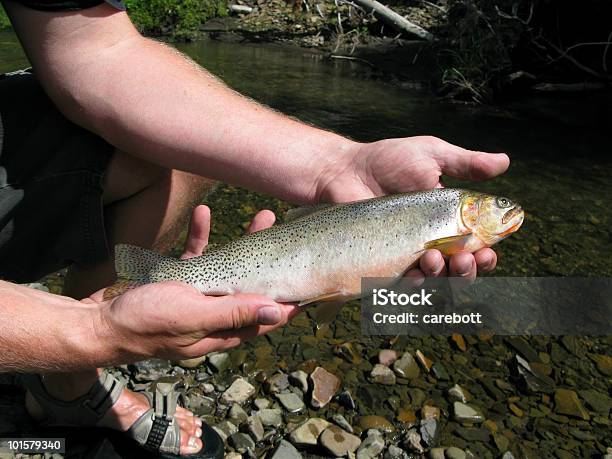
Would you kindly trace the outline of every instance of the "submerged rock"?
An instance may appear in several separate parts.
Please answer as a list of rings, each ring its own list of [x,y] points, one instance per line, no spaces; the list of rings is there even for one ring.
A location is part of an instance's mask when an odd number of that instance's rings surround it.
[[[280,409],[271,408],[266,408],[268,409],[263,409],[256,412],[256,416],[258,416],[264,426],[279,427],[283,422],[282,413]]]
[[[252,438],[257,442],[260,442],[264,437],[265,431],[262,422],[258,415],[253,415],[248,417],[247,422],[247,429]]]
[[[271,459],[301,459],[302,455],[298,451],[292,444],[285,440],[281,440],[277,448],[271,457]]]
[[[460,402],[456,401],[453,403],[454,417],[456,421],[463,423],[482,423],[485,419],[481,412],[473,407],[467,404]]]
[[[229,437],[229,441],[230,445],[234,447],[235,450],[240,453],[245,453],[250,450],[251,451],[255,451],[255,444],[251,437],[244,433],[237,432],[233,434]]]
[[[275,395],[281,404],[285,409],[291,413],[298,413],[304,410],[305,406],[303,401],[297,394],[293,393],[283,393]]]
[[[574,391],[566,389],[557,389],[554,394],[555,406],[555,410],[557,413],[575,417],[588,421],[590,418],[588,411],[584,408],[577,395]]]
[[[452,446],[445,450],[445,457],[448,459],[466,459],[466,453],[462,450],[459,448]]]
[[[388,366],[392,365],[398,358],[398,352],[394,350],[388,349],[384,349],[379,351],[378,355],[378,359],[379,363],[383,365]]]
[[[449,398],[453,401],[459,401],[463,403],[467,403],[472,397],[464,388],[457,384],[456,384],[448,390]]]
[[[228,404],[237,403],[241,404],[245,402],[255,394],[256,392],[255,388],[248,382],[242,378],[237,378],[226,391],[222,394],[221,399],[224,403]]]
[[[393,424],[383,417],[375,415],[366,415],[368,416],[363,416],[358,419],[358,424],[360,428],[364,431],[371,429],[376,429],[385,432],[389,433],[395,430]]]
[[[361,440],[356,436],[334,425],[332,425],[323,431],[320,437],[320,444],[335,457],[342,457],[346,456],[350,453],[353,453],[361,445]]]
[[[311,418],[291,432],[288,439],[296,446],[316,446],[318,439],[322,432],[330,426],[329,422],[320,418]]]
[[[371,459],[377,457],[382,451],[384,449],[385,443],[384,439],[381,433],[375,430],[369,430],[366,438],[361,443],[357,451],[356,455],[357,459]]]
[[[298,370],[293,372],[289,375],[289,379],[290,383],[302,390],[305,394],[308,390],[308,374],[302,370]]]
[[[385,385],[392,385],[396,383],[396,377],[392,370],[388,367],[384,365],[380,364],[376,364],[372,370],[370,376],[373,382]]]
[[[221,353],[208,354],[208,363],[213,369],[219,373],[226,371],[231,365],[231,360],[229,354],[225,352],[219,352]]]
[[[310,377],[313,389],[312,392],[311,405],[315,408],[321,408],[329,403],[340,387],[340,379],[322,367],[318,367],[311,373]]]
[[[289,378],[287,374],[283,373],[276,373],[270,377],[265,380],[264,384],[264,388],[268,394],[277,394],[285,390],[289,387]]]
[[[409,352],[405,352],[400,359],[396,361],[393,365],[393,369],[398,376],[411,380],[416,379],[420,373],[420,369],[415,359]]]
[[[353,433],[353,428],[343,415],[338,413],[336,413],[332,415],[332,421],[337,425],[343,429],[351,433]]]

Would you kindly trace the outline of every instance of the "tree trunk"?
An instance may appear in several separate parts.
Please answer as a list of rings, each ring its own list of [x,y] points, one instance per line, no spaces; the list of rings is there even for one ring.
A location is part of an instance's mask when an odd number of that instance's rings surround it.
[[[375,0],[352,0],[355,4],[360,6],[369,12],[372,11],[384,22],[399,31],[409,33],[425,40],[431,41],[435,38],[431,33],[419,26],[413,23],[394,11]]]

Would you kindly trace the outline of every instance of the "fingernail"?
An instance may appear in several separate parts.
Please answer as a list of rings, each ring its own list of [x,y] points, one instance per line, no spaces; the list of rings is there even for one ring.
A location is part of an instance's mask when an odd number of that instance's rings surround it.
[[[191,436],[188,441],[187,446],[187,447],[192,448],[196,448],[197,446],[197,437],[193,436]]]
[[[259,324],[270,325],[275,324],[279,322],[281,318],[281,312],[279,306],[264,306],[258,310],[257,316],[257,320]]]
[[[201,437],[203,432],[202,433],[202,429],[198,428],[197,427],[195,434],[195,436],[199,438]]]
[[[462,267],[457,267],[456,275],[457,273],[457,275],[462,277],[468,275],[470,271],[469,266],[468,268]]]

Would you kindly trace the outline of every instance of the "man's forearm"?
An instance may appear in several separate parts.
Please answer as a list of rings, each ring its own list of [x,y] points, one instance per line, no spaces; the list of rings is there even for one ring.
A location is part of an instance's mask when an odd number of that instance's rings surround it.
[[[87,304],[65,297],[38,291],[6,282],[0,280],[0,372],[16,371],[21,372],[51,372],[76,370],[96,367],[112,359],[108,337],[101,334],[104,329],[100,322],[97,306]]]
[[[355,148],[355,143],[341,136],[314,128],[277,113],[238,94],[176,51],[156,41],[145,39],[135,32],[122,12],[92,22],[78,14],[67,14],[58,19],[44,20],[46,13],[26,11],[18,7],[12,7],[17,29],[40,30],[37,43],[44,42],[45,46],[39,49],[26,43],[31,39],[21,34],[40,79],[61,109],[74,121],[101,135],[118,148],[170,168],[176,168],[255,189],[294,201],[309,202],[317,197],[317,187],[322,176]],[[21,13],[29,15],[28,24],[18,26]]]

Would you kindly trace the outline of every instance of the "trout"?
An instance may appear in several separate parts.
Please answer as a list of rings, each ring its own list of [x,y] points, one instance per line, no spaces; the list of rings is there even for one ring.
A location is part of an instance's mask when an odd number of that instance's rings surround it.
[[[524,213],[520,205],[507,198],[459,189],[440,189],[392,195],[347,203],[317,206],[306,210],[297,210],[282,224],[242,237],[222,246],[208,249],[203,255],[186,260],[173,259],[132,245],[118,244],[115,249],[116,269],[119,279],[130,281],[133,286],[170,280],[188,283],[207,295],[225,295],[243,292],[262,294],[280,302],[296,302],[302,305],[318,302],[341,302],[361,297],[361,279],[365,277],[381,277],[397,279],[415,264],[426,249],[434,248],[449,256],[460,251],[473,252],[484,247],[489,247],[518,230],[523,221]]]

